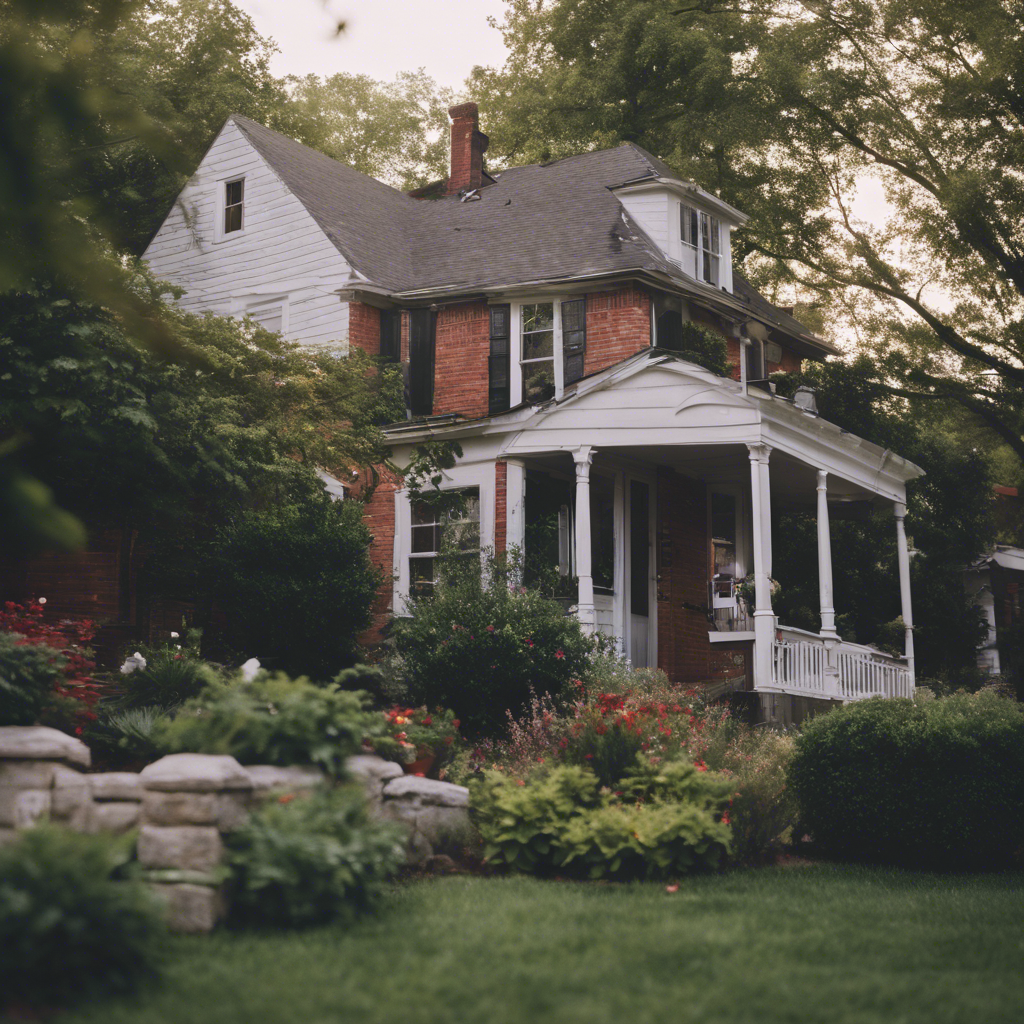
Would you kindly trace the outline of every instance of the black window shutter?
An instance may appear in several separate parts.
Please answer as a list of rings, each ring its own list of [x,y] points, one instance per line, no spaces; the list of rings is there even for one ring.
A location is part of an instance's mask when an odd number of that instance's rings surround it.
[[[562,301],[561,310],[563,360],[563,384],[567,385],[579,380],[584,374],[586,339],[586,298]]]
[[[380,314],[380,357],[388,362],[401,362],[401,310],[382,310]]]
[[[510,305],[495,305],[490,307],[489,392],[489,416],[510,409]]]
[[[410,312],[410,412],[413,417],[432,415],[433,408],[436,314],[427,309],[415,309]]]

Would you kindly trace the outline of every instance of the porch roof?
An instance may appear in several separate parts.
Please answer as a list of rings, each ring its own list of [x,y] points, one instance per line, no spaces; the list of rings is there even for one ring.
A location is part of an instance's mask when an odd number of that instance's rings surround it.
[[[905,483],[925,472],[907,459],[844,430],[821,417],[799,409],[787,399],[726,379],[665,350],[648,349],[606,370],[579,381],[559,399],[535,406],[525,405],[486,419],[443,424],[426,422],[395,426],[387,431],[393,443],[414,442],[431,437],[454,440],[485,435],[501,435],[500,455],[510,457],[566,452],[588,444],[600,452],[633,453],[686,470],[687,465],[707,468],[720,447],[764,443],[782,455],[780,470],[799,474],[800,467],[824,471],[850,485],[833,493],[849,500],[876,496],[892,501],[905,501]]]

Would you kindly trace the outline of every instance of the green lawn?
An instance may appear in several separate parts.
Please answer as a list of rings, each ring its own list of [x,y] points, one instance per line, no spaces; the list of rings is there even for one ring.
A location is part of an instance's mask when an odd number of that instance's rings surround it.
[[[685,881],[673,895],[662,885],[573,884],[525,879],[444,878],[396,886],[381,914],[350,929],[328,928],[298,934],[219,934],[206,938],[177,938],[171,946],[166,982],[160,990],[136,1001],[106,1003],[58,1017],[55,1024],[410,1024],[641,1024],[645,1022],[725,1024],[782,1022],[864,1024],[992,1024],[1024,1021],[1024,877],[1017,875],[947,877],[818,864],[813,867],[740,872]]]

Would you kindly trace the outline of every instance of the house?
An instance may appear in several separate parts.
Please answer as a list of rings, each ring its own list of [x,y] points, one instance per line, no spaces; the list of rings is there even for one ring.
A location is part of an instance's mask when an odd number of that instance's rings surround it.
[[[463,547],[503,550],[543,545],[573,591],[575,612],[588,629],[609,633],[636,666],[658,665],[677,681],[720,680],[762,693],[766,714],[786,720],[800,698],[852,700],[877,694],[909,695],[914,684],[908,549],[903,526],[907,482],[922,473],[915,465],[825,421],[806,390],[791,401],[774,394],[768,375],[832,353],[832,346],[761,296],[731,265],[731,235],[746,217],[633,144],[489,175],[482,164],[488,138],[479,131],[476,104],[453,106],[451,176],[445,181],[407,196],[238,115],[229,118],[144,254],[154,273],[183,287],[186,308],[249,316],[305,345],[357,346],[401,364],[406,371],[408,418],[388,429],[398,465],[424,440],[458,441],[464,454],[442,485],[465,493],[466,518],[458,531]],[[829,510],[850,502],[893,508],[907,654],[900,659],[838,639],[832,597]],[[383,478],[367,506],[375,558],[395,580],[377,608],[382,620],[431,587],[443,524],[411,500],[400,479]],[[816,634],[777,623],[771,602],[772,507],[817,510],[821,629]],[[686,356],[691,340],[704,328],[725,337],[734,373],[718,376]],[[749,575],[755,592],[748,608],[736,588]]]
[[[965,590],[971,603],[982,611],[989,631],[977,655],[978,668],[991,675],[1009,674],[1017,668],[1014,664],[1022,616],[1021,595],[1024,582],[1024,548],[1011,544],[997,543],[967,566],[964,573]],[[998,535],[1010,539],[1019,539],[1024,508],[1017,488],[1000,485],[993,487],[993,513]]]

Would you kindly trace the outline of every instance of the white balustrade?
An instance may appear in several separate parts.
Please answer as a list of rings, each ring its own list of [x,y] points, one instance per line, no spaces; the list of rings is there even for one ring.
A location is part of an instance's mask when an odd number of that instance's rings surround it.
[[[770,690],[803,696],[851,701],[875,696],[892,697],[912,697],[914,691],[913,674],[905,659],[896,658],[870,647],[844,642],[839,642],[797,629],[785,628],[778,630],[772,644]]]

